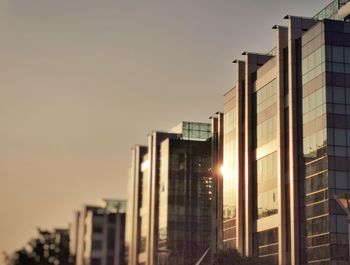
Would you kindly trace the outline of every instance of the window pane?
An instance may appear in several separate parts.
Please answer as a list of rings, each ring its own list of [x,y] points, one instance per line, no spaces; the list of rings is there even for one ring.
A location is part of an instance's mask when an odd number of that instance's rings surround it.
[[[344,129],[334,129],[334,139],[335,145],[339,145],[346,146],[346,130]]]
[[[344,56],[343,47],[341,47],[333,46],[332,49],[332,61],[337,62],[344,62]]]

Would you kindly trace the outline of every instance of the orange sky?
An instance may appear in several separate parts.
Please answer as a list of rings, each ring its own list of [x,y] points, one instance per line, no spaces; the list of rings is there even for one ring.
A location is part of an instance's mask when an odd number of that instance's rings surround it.
[[[22,246],[34,233],[37,226],[43,227],[64,226],[71,220],[73,210],[85,203],[94,202],[103,197],[125,198],[130,154],[130,148],[134,143],[146,143],[146,134],[153,129],[167,130],[182,120],[206,121],[211,114],[222,108],[222,95],[233,85],[233,58],[239,58],[243,50],[265,52],[274,46],[272,25],[286,22],[282,19],[285,14],[312,15],[330,1],[230,0],[146,0],[72,0],[49,1],[45,0],[0,0],[0,202],[0,251],[11,251]]]

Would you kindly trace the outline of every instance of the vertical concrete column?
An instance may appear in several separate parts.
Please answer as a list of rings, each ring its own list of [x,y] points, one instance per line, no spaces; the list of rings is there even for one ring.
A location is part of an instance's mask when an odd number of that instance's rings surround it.
[[[298,225],[299,213],[299,202],[298,173],[298,169],[297,128],[296,123],[297,125],[297,87],[296,64],[296,54],[295,41],[296,37],[301,35],[296,32],[295,28],[296,21],[290,17],[289,21],[288,40],[288,51],[289,71],[288,75],[289,79],[289,99],[288,97],[289,105],[289,135],[290,133],[289,142],[290,152],[289,156],[290,160],[290,170],[289,174],[290,190],[290,214],[291,236],[290,243],[291,241],[291,264],[296,265],[300,263],[299,250],[299,229]]]
[[[148,243],[148,247],[146,255],[147,255],[147,265],[151,265],[155,264],[155,256],[156,240],[155,236],[156,230],[156,212],[155,214],[156,209],[157,177],[157,133],[153,131],[149,137],[148,145],[150,166],[149,171],[150,191],[149,189],[150,194],[149,207],[148,205],[149,213],[149,222]]]
[[[149,228],[147,238],[148,242],[147,253],[146,252],[148,264],[147,262],[146,265],[153,265],[157,264],[157,257],[158,225],[159,189],[159,161],[160,157],[159,150],[161,142],[166,139],[170,139],[177,138],[177,134],[170,133],[166,133],[154,131],[149,135],[148,144],[148,152],[150,165],[149,170],[149,179],[150,183],[149,190],[150,193],[148,209],[149,209]]]
[[[295,41],[296,37],[302,34],[296,34],[295,28],[296,21],[293,19],[289,19],[288,44],[289,76],[289,116],[290,124],[289,129],[290,135],[289,139],[290,155],[289,153],[290,161],[290,170],[289,174],[290,180],[290,199],[291,203],[290,208],[290,214],[291,218],[290,222],[291,226],[291,264],[296,265],[300,263],[299,250],[299,229],[298,225],[299,213],[299,200],[298,195],[299,191],[298,184],[298,167],[297,130],[297,110],[297,87],[296,64],[296,54]]]
[[[223,182],[222,175],[220,169],[223,163],[223,113],[216,113],[214,117],[211,117],[212,125],[212,169],[212,197],[213,195],[212,204],[212,215],[211,250],[211,259],[213,260],[215,255],[220,248],[221,250],[223,240],[222,236],[223,228]]]
[[[236,173],[237,181],[237,187],[236,200],[237,204],[236,231],[236,246],[238,250],[241,254],[244,254],[244,217],[245,214],[244,209],[244,151],[244,115],[244,107],[245,73],[245,61],[234,61],[234,63],[237,63],[237,73],[236,81],[237,79],[236,89],[237,93],[236,100],[237,111],[236,112],[236,119],[238,123],[236,131],[237,163],[237,169]]]
[[[255,55],[245,53],[242,55],[246,55],[245,74],[245,91],[244,89],[245,97],[244,102],[245,106],[244,113],[244,125],[245,129],[244,150],[244,159],[245,163],[244,166],[245,198],[245,255],[251,256],[253,253],[253,214],[253,210],[252,195],[253,191],[252,182],[252,171],[251,173],[252,165],[252,133],[251,135],[252,126],[251,93],[252,95],[251,78],[251,73],[257,69],[257,59]]]
[[[285,19],[288,19],[288,86],[289,95],[288,99],[289,111],[288,115],[289,117],[289,161],[290,165],[289,170],[290,198],[290,232],[291,236],[290,240],[291,246],[291,265],[300,265],[300,246],[299,215],[299,175],[298,177],[299,169],[298,160],[299,154],[298,143],[298,139],[301,135],[298,136],[298,126],[302,126],[301,121],[298,122],[298,96],[297,89],[298,91],[297,63],[298,65],[297,58],[296,40],[301,37],[303,31],[308,29],[316,23],[314,20],[300,17],[286,16]]]
[[[147,216],[146,220],[142,220],[146,222],[147,222],[148,230],[148,232],[146,236],[145,247],[145,252],[144,250],[145,256],[145,265],[149,264],[149,256],[151,252],[150,247],[150,235],[151,227],[150,223],[151,211],[150,206],[152,194],[151,193],[151,187],[152,183],[151,179],[151,154],[150,156],[151,150],[148,149],[148,158],[147,158],[149,166],[147,170],[146,168],[146,174],[142,176],[148,179],[147,180],[143,180],[143,183],[147,183],[148,187],[148,192],[144,195],[142,191],[142,196],[148,197],[144,200],[150,204],[146,205],[142,205],[142,209],[141,210],[143,215],[145,215],[144,211],[147,211]],[[154,141],[151,139],[149,139],[150,142]],[[149,138],[151,137],[150,135]],[[143,225],[145,224],[140,224]]]
[[[130,262],[132,264],[137,264],[138,246],[138,230],[139,224],[138,226],[139,217],[138,219],[139,211],[139,185],[140,179],[139,181],[140,171],[140,146],[135,146],[132,151],[132,167],[131,172],[133,180],[134,187],[133,206],[132,204],[133,209],[132,232],[131,254],[130,252],[131,257]]]
[[[77,245],[76,264],[79,265],[83,265],[84,263],[84,249],[85,231],[85,227],[86,209],[82,210],[79,216],[79,223],[77,241]]]
[[[223,229],[223,179],[220,171],[218,175],[219,176],[217,184],[218,195],[217,198],[218,202],[217,217],[219,221],[218,223],[217,230],[218,234],[217,235],[217,243],[218,249],[222,249],[223,241],[223,233],[222,235]],[[218,133],[218,161],[220,161],[220,165],[224,164],[223,163],[224,138],[224,114],[222,113],[217,113]]]
[[[284,111],[285,107],[284,78],[284,49],[288,44],[288,32],[286,27],[275,26],[276,32],[276,62],[277,74],[276,78],[277,84],[277,122],[278,120],[277,129],[277,139],[279,147],[277,151],[278,157],[277,165],[278,165],[277,176],[279,204],[278,216],[279,220],[278,232],[279,260],[279,264],[283,265],[287,264],[287,249],[286,245],[287,235],[286,211],[288,211],[287,207],[286,198],[285,153],[286,149],[285,142],[285,126]]]
[[[139,216],[139,212],[140,204],[139,206],[140,196],[140,189],[141,167],[141,163],[143,155],[147,152],[147,147],[137,145],[132,148],[132,158],[131,167],[129,173],[129,184],[128,184],[131,188],[131,194],[129,194],[128,209],[128,216],[127,221],[130,225],[131,231],[127,231],[130,233],[128,240],[130,240],[129,244],[128,263],[130,265],[137,264],[138,258],[138,254]]]
[[[135,238],[134,236],[135,208],[135,197],[136,193],[135,186],[135,172],[135,151],[133,147],[131,151],[132,152],[131,159],[131,167],[129,171],[129,184],[127,184],[131,186],[131,193],[129,196],[128,207],[132,209],[129,209],[130,215],[128,215],[128,222],[130,222],[131,223],[130,228],[130,236],[129,240],[130,240],[129,244],[128,261],[128,265],[132,265],[135,261],[134,252],[134,242]]]
[[[220,203],[218,202],[220,194],[219,189],[219,180],[220,176],[218,173],[218,168],[221,164],[218,158],[218,152],[220,152],[218,146],[218,118],[214,116],[215,117],[210,117],[211,121],[211,129],[212,135],[211,144],[212,156],[211,165],[212,187],[212,192],[213,198],[211,202],[211,217],[212,215],[211,224],[211,260],[214,260],[215,255],[219,248],[218,244],[220,231],[219,224],[221,221],[218,215],[218,210],[220,207]]]
[[[244,93],[245,97],[244,120],[245,135],[244,144],[244,158],[245,162],[244,164],[245,208],[245,254],[250,256],[253,255],[253,238],[256,227],[254,226],[253,203],[254,196],[257,194],[253,194],[253,184],[254,186],[252,171],[253,162],[254,158],[253,159],[252,132],[252,95],[254,91],[253,85],[252,74],[257,71],[258,68],[271,58],[271,55],[243,52],[245,53],[241,54],[246,56],[245,71],[245,86]]]

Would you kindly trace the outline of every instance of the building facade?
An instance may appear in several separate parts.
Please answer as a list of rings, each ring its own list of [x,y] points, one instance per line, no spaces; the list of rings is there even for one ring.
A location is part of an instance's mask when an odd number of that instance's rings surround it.
[[[135,146],[132,150],[132,165],[130,171],[126,239],[126,257],[128,264],[193,264],[208,250],[210,243],[211,230],[210,226],[211,220],[210,214],[211,200],[211,176],[209,171],[211,166],[211,144],[209,140],[211,133],[210,125],[203,123],[183,122],[168,132],[152,132],[148,137],[148,146]]]
[[[292,16],[285,16],[289,26],[274,26],[275,36],[275,48],[268,53],[261,54],[249,52],[243,52],[244,60],[235,60],[236,68],[236,84],[224,97],[224,103],[222,193],[222,227],[221,234],[223,247],[237,248],[242,254],[257,256],[272,264],[287,264],[342,265],[349,264],[349,246],[347,217],[336,202],[335,197],[337,193],[350,192],[350,24],[347,20],[350,13],[350,2],[338,0],[333,2],[314,17],[308,18]]]
[[[157,253],[159,265],[178,264],[195,264],[198,260],[208,249],[211,232],[210,222],[211,214],[210,210],[211,204],[211,181],[210,177],[211,159],[211,146],[209,141],[204,142],[174,139],[167,139],[161,143],[160,172],[158,231]]]
[[[75,242],[71,242],[71,246],[76,249],[75,260],[77,265],[124,265],[124,253],[125,227],[126,205],[126,201],[120,200],[104,200],[101,206],[84,206],[82,211],[79,212],[76,216],[76,224],[72,227],[78,227],[78,231],[72,230],[73,235],[71,238],[75,240]]]

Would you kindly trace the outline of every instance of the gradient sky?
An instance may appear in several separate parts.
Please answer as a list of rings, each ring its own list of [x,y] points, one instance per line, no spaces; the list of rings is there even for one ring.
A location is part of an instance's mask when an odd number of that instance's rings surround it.
[[[239,58],[243,50],[265,52],[274,46],[274,31],[270,28],[275,24],[286,24],[282,18],[285,14],[308,16],[313,15],[330,1],[302,0],[285,1],[277,0],[124,0],[0,0],[0,221],[0,251],[11,251],[22,246],[35,232],[35,227],[51,228],[55,226],[65,226],[72,218],[73,211],[85,203],[93,203],[104,197],[126,198],[127,173],[130,162],[130,148],[133,144],[146,142],[146,134],[154,129],[167,130],[182,120],[207,121],[211,114],[222,109],[223,95],[234,83],[232,59]]]

